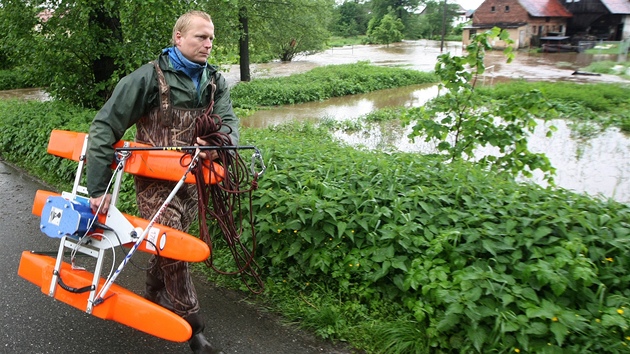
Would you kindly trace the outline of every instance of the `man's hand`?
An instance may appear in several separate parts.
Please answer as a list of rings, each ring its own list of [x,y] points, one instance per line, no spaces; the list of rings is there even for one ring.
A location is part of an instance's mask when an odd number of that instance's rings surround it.
[[[218,152],[215,150],[207,150],[205,151],[200,153],[199,156],[203,159],[213,161],[217,159],[218,159]],[[209,144],[204,140],[198,137],[196,138],[197,144],[196,142],[195,146],[208,146]]]
[[[91,208],[94,213],[96,213],[100,205],[103,204],[102,205],[99,212],[102,214],[107,214],[109,210],[109,208],[111,201],[111,194],[106,194],[99,197],[90,197],[89,201],[90,205]]]

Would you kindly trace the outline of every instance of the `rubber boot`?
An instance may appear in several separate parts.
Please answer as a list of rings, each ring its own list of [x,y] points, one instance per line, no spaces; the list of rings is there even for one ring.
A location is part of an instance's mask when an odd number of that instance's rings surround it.
[[[165,290],[165,286],[163,282],[149,272],[147,270],[146,276],[145,293],[144,298],[161,306],[171,311],[175,311],[172,303],[168,297]]]
[[[194,313],[189,315],[183,318],[191,325],[192,331],[192,336],[189,341],[189,345],[193,353],[198,354],[224,354],[222,350],[215,347],[207,340],[203,333],[205,328],[205,324],[202,317],[198,313]]]
[[[164,289],[164,283],[157,278],[148,271],[146,272],[145,289],[145,293],[144,298],[152,302],[157,303],[158,298],[160,290]]]

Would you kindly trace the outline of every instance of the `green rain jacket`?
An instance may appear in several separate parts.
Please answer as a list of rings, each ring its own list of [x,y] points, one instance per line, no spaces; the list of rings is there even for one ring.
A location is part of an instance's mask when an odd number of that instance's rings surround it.
[[[87,154],[87,187],[90,197],[98,197],[105,194],[109,181],[112,175],[111,165],[114,160],[114,148],[111,146],[121,139],[127,130],[152,110],[159,106],[158,79],[153,63],[147,63],[122,79],[115,88],[112,95],[94,118],[89,131],[89,138]],[[234,145],[238,145],[239,138],[238,125],[238,119],[233,111],[229,90],[226,80],[217,70],[215,66],[208,65],[202,76],[199,93],[194,86],[193,82],[186,74],[174,70],[171,65],[167,54],[162,54],[158,59],[161,68],[170,87],[172,106],[179,108],[198,108],[208,106],[211,92],[210,79],[214,74],[217,89],[214,96],[215,102],[213,112],[221,117],[224,125],[221,130],[226,133],[231,129],[230,136]]]

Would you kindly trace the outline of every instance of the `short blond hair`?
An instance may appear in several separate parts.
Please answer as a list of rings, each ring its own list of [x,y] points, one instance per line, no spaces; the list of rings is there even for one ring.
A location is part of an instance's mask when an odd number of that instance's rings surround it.
[[[205,12],[201,11],[194,10],[186,13],[180,16],[176,22],[173,28],[171,43],[174,46],[176,42],[176,32],[186,33],[190,28],[193,17],[199,17],[208,21],[212,22],[211,16]]]

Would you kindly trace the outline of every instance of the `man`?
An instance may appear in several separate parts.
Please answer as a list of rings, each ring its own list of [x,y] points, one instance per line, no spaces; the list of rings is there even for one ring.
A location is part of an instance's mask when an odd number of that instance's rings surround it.
[[[111,97],[97,114],[90,127],[87,157],[87,185],[92,209],[107,213],[111,197],[106,189],[112,174],[110,167],[114,154],[113,144],[121,139],[126,130],[135,124],[137,129],[135,140],[157,146],[189,146],[195,144],[206,145],[206,141],[200,138],[214,132],[201,131],[199,121],[208,118],[207,108],[214,102],[212,117],[220,117],[219,131],[228,135],[233,146],[239,144],[238,120],[234,113],[226,80],[215,67],[207,64],[214,38],[214,25],[209,15],[199,11],[192,11],[180,16],[173,29],[172,47],[165,48],[157,60],[141,67],[122,79],[117,85]],[[220,353],[207,340],[203,334],[205,324],[199,313],[199,305],[196,292],[189,272],[188,263],[167,258],[152,256],[147,274],[145,297],[171,310],[184,318],[192,326],[193,334],[189,342],[194,353]],[[186,232],[197,215],[197,193],[194,185],[185,185],[177,194],[157,222]],[[176,184],[135,176],[136,199],[141,216],[150,220]],[[217,151],[204,154],[204,158],[213,159],[217,157]]]

